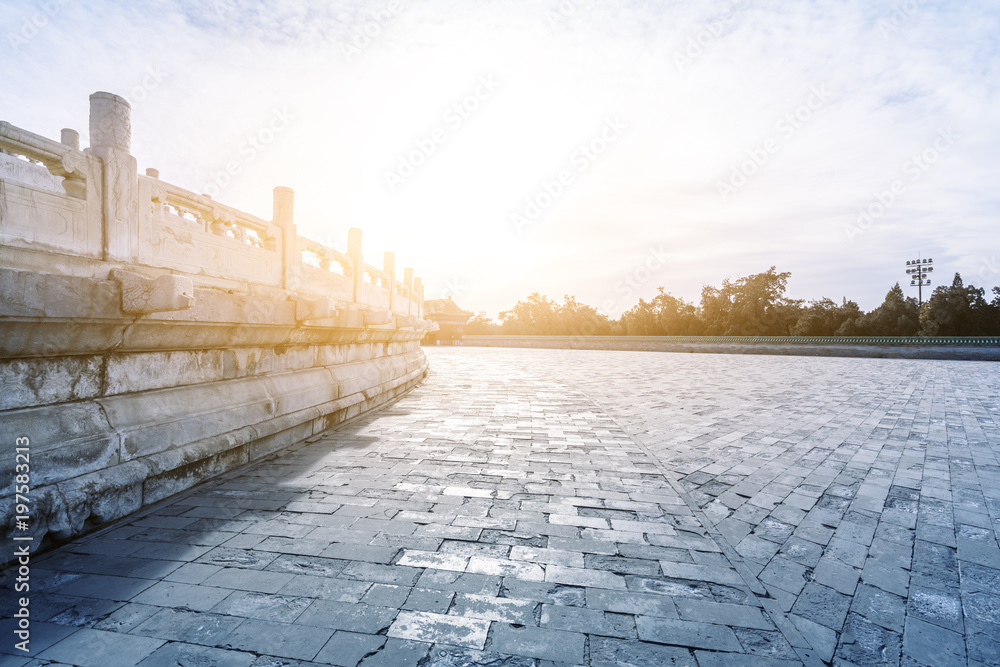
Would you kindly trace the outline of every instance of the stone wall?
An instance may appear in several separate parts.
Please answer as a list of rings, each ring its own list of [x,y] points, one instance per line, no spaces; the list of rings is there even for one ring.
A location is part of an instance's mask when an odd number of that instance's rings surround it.
[[[409,267],[397,279],[394,254],[386,252],[381,268],[363,262],[360,230],[350,229],[346,254],[297,235],[293,219],[293,192],[275,187],[273,219],[264,220],[160,180],[154,169],[139,176],[127,142],[130,134],[128,103],[115,95],[91,95],[90,148],[80,151],[77,132],[64,129],[60,143],[0,122],[0,442],[6,448],[0,462],[6,561],[11,557],[14,536],[30,537],[33,549],[79,534],[225,471],[263,457],[391,400],[423,380],[428,365],[418,342],[433,324],[422,318],[422,286]],[[14,498],[16,473],[29,475],[29,528],[18,527]],[[28,473],[16,468],[14,446],[19,437],[30,441]]]
[[[643,336],[465,336],[461,343],[466,346],[617,350],[652,351],[682,353],[758,354],[818,356],[1000,361],[1000,338],[908,339],[848,338],[837,340],[829,338],[773,337],[764,338],[744,337],[665,337]]]

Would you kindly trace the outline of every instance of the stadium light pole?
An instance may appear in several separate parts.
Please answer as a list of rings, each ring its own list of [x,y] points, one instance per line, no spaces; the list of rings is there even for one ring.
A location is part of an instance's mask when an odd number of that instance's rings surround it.
[[[906,260],[906,273],[910,278],[910,286],[918,286],[918,305],[922,305],[922,287],[931,285],[931,281],[928,276],[933,270],[933,259],[922,259]]]

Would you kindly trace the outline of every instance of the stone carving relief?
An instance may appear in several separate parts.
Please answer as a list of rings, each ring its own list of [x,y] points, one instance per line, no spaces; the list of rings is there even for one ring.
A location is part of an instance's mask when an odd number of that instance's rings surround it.
[[[296,309],[296,320],[299,321],[331,318],[337,316],[338,312],[335,301],[328,297],[323,297],[313,300],[299,298],[295,299]]]
[[[154,279],[132,272],[121,270],[114,270],[111,275],[121,285],[122,303],[122,311],[128,313],[149,313],[181,310],[191,308],[195,302],[192,278],[172,275],[163,275]]]
[[[124,98],[105,92],[91,94],[90,141],[92,147],[105,147],[128,151],[131,143],[131,133],[130,106]]]
[[[393,315],[390,311],[382,310],[363,310],[364,320],[364,324],[366,327],[371,326],[389,324],[393,319]]]

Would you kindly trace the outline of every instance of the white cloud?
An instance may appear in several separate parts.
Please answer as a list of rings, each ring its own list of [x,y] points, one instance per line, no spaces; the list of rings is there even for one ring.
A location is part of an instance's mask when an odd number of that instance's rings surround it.
[[[696,300],[702,284],[764,270],[772,264],[793,274],[789,289],[800,298],[849,296],[870,310],[902,273],[898,265],[918,251],[933,255],[941,273],[976,275],[997,243],[998,65],[994,36],[1000,31],[1000,12],[987,1],[955,4],[922,0],[915,11],[894,16],[900,2],[739,0],[687,2],[563,0],[573,11],[552,22],[561,1],[478,3],[398,1],[398,12],[387,2],[198,2],[167,0],[139,6],[67,0],[25,44],[0,46],[0,116],[24,128],[54,137],[64,125],[86,131],[86,96],[99,89],[128,95],[154,66],[168,74],[133,107],[133,151],[142,166],[158,166],[164,179],[199,190],[280,107],[295,119],[245,167],[218,198],[259,215],[268,216],[273,185],[295,187],[299,232],[340,244],[350,226],[362,226],[369,259],[391,248],[431,286],[463,278],[462,306],[495,313],[537,289],[557,299],[568,293],[597,306],[654,243],[670,245],[671,261],[640,294],[648,298],[661,284],[675,294]],[[508,217],[614,115],[627,119],[628,129],[523,235],[514,234]],[[385,188],[385,171],[443,121],[443,113],[489,73],[502,84],[395,193]],[[863,233],[850,240],[844,231],[867,205],[904,173],[905,164],[950,126],[959,138]],[[779,146],[727,202],[721,201],[717,185],[775,136]],[[778,125],[823,84],[836,94],[786,137]],[[37,7],[0,0],[0,36],[18,35]],[[380,22],[366,43],[357,32],[373,20]],[[365,45],[347,58],[344,46]]]

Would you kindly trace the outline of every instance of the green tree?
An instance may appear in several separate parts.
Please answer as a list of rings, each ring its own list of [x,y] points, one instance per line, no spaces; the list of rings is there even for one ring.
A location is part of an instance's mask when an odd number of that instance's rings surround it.
[[[704,328],[695,306],[673,296],[660,287],[657,295],[649,303],[641,298],[637,305],[622,315],[620,322],[626,335],[661,336],[698,335]]]
[[[550,335],[557,329],[556,302],[536,292],[528,296],[526,300],[519,301],[512,309],[500,312],[501,328],[501,333],[511,335]]]
[[[864,314],[857,303],[853,301],[848,301],[844,296],[840,310],[840,323],[832,335],[839,336],[853,336],[862,335],[858,324]]]
[[[994,336],[1000,335],[1000,286],[996,286],[991,290],[994,296],[993,300],[989,303],[988,313],[986,318],[987,322],[987,335]]]
[[[739,278],[735,281],[725,279],[721,288],[706,286],[702,289],[701,308],[701,317],[705,324],[706,333],[712,335],[755,336],[774,336],[787,335],[798,318],[802,301],[787,299],[784,295],[790,272],[778,273],[773,265],[767,272]]]
[[[607,316],[599,312],[591,306],[578,302],[573,296],[565,295],[563,304],[556,309],[555,335],[610,335],[612,327]]]
[[[791,334],[795,336],[833,336],[856,335],[856,326],[852,323],[864,314],[856,303],[845,298],[840,305],[826,297],[810,302],[810,306],[802,309],[798,319],[791,329]]]
[[[630,310],[623,313],[619,321],[625,335],[634,336],[649,336],[664,335],[660,326],[654,304],[640,298],[639,303]]]
[[[468,335],[496,335],[500,333],[500,325],[483,313],[479,313],[469,320],[464,329],[464,333]]]
[[[896,284],[888,291],[882,304],[869,313],[862,312],[857,303],[844,297],[840,304],[826,297],[808,302],[808,306],[785,295],[790,272],[777,272],[773,265],[768,271],[732,280],[726,278],[720,287],[707,285],[702,288],[701,301],[697,306],[658,288],[658,294],[649,301],[642,299],[618,319],[611,322],[606,315],[566,294],[562,305],[536,292],[500,314],[500,325],[482,315],[472,318],[466,328],[467,333],[498,333],[520,335],[625,335],[648,336],[718,335],[735,336],[852,336],[967,335],[1000,335],[1000,287],[992,288],[993,300],[987,303],[983,289],[965,285],[957,272],[951,286],[939,286],[922,308]]]
[[[687,302],[681,298],[677,298],[668,293],[661,287],[658,294],[653,301],[656,311],[658,324],[662,335],[678,336],[691,335],[700,335],[704,329],[704,324],[699,316],[696,306]]]
[[[919,327],[919,317],[917,299],[905,296],[898,281],[887,293],[883,303],[875,309],[863,316],[858,324],[862,335],[887,336],[912,336],[917,334]]]
[[[984,290],[971,285],[965,286],[959,273],[956,273],[951,286],[938,286],[930,298],[919,311],[920,334],[927,336],[975,336],[986,335],[991,328],[990,306],[985,300]]]

